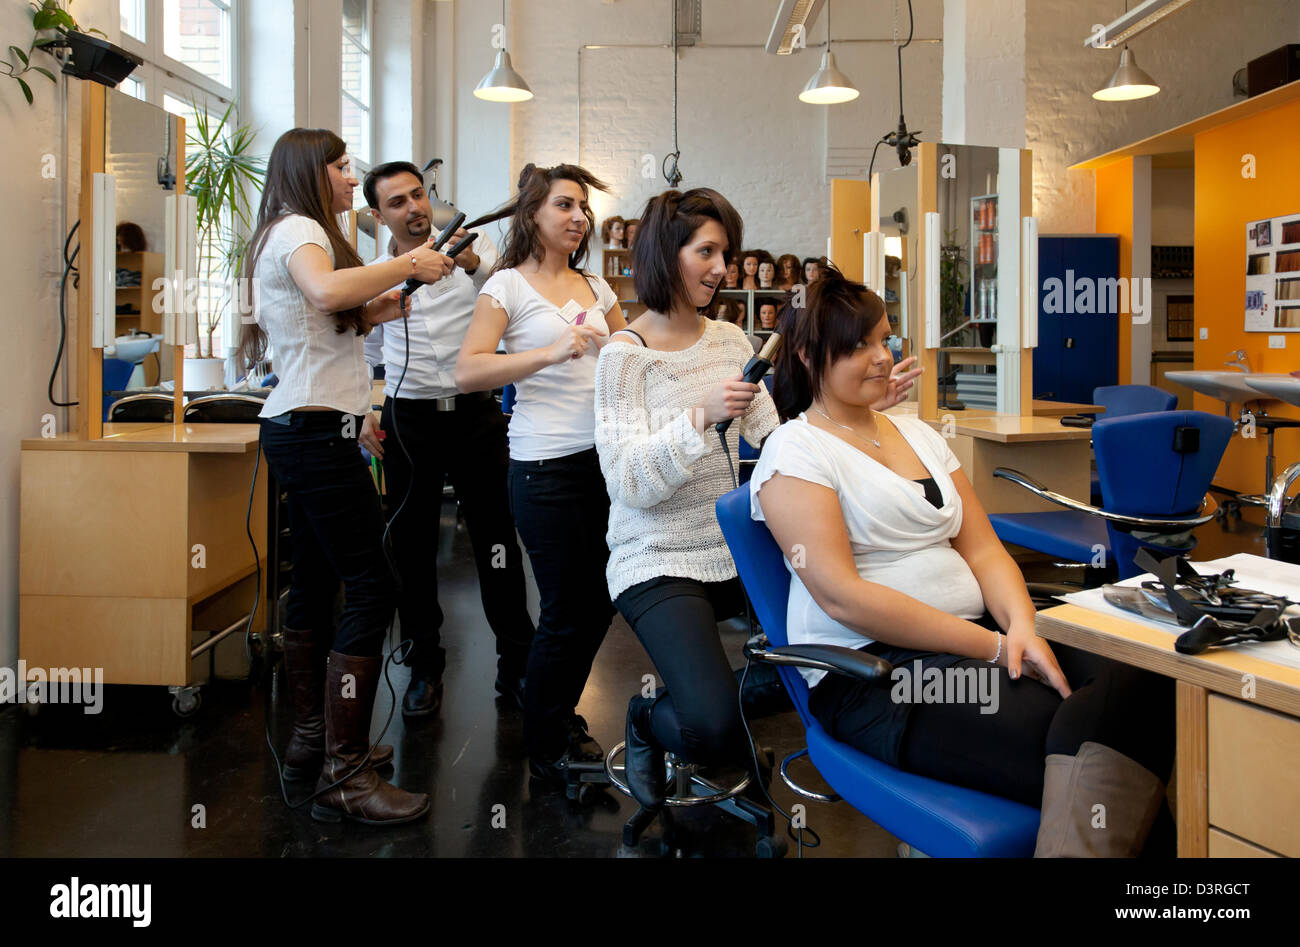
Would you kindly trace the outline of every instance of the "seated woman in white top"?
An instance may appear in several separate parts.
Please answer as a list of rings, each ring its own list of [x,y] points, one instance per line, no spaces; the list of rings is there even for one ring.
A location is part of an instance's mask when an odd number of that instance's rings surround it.
[[[777,363],[775,391],[785,424],[770,437],[751,482],[753,518],[765,521],[786,555],[791,581],[787,628],[791,643],[826,643],[866,650],[894,664],[893,685],[871,686],[844,677],[806,670],[812,713],[830,735],[895,767],[1042,807],[1038,855],[1137,855],[1160,816],[1161,832],[1151,836],[1148,851],[1169,843],[1172,823],[1162,801],[1173,753],[1173,697],[1171,681],[1063,646],[1051,647],[1034,632],[1034,609],[1019,568],[998,540],[960,465],[942,437],[921,420],[872,410],[890,375],[889,325],[881,299],[825,264],[820,279],[808,287],[807,310],[790,327]],[[1096,828],[1094,805],[1106,805],[1106,828]]]
[[[540,598],[540,617],[529,656],[524,691],[524,736],[531,775],[547,784],[563,785],[568,762],[602,760],[603,748],[589,736],[585,720],[575,712],[594,659],[614,614],[604,580],[608,504],[595,447],[594,392],[597,354],[610,333],[626,326],[615,294],[603,279],[582,270],[595,221],[588,203],[590,188],[606,190],[605,185],[581,167],[566,165],[540,170],[529,163],[520,177],[517,204],[500,260],[481,292],[455,368],[456,385],[465,393],[515,384],[518,394],[509,428],[509,492],[514,521],[529,555]],[[496,353],[503,341],[507,354]]]
[[[281,488],[287,493],[293,564],[285,631],[285,659],[297,720],[281,769],[286,780],[319,775],[313,818],[333,822],[346,818],[371,824],[403,823],[425,815],[429,797],[402,791],[379,778],[374,769],[392,760],[392,747],[370,745],[369,724],[381,671],[381,649],[395,610],[396,586],[383,545],[385,525],[374,483],[357,443],[371,399],[362,338],[371,325],[399,317],[395,294],[380,296],[412,277],[433,284],[452,271],[452,260],[425,245],[384,263],[365,267],[338,227],[337,215],[351,208],[355,186],[343,140],[330,131],[295,129],[282,135],[271,152],[263,196],[245,270],[258,284],[252,316],[241,325],[240,354],[248,368],[265,357],[269,345],[280,380],[262,411],[261,446]],[[340,581],[345,589],[345,604],[334,634],[334,605]]]

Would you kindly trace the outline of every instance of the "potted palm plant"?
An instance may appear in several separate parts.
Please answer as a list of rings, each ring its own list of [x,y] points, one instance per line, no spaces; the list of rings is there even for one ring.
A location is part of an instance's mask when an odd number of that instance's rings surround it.
[[[185,360],[186,385],[193,390],[220,387],[224,379],[224,358],[214,350],[214,340],[228,305],[242,306],[244,293],[233,291],[248,245],[248,236],[254,228],[255,207],[265,180],[265,159],[252,154],[254,133],[249,127],[232,125],[233,102],[218,119],[211,116],[196,101],[191,102],[192,119],[187,126],[186,191],[195,197],[197,208],[197,233],[200,277],[203,288],[198,297],[196,358]]]

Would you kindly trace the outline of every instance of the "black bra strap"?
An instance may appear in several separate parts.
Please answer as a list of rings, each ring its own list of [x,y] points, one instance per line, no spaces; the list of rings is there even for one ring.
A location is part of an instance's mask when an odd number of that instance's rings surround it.
[[[634,335],[639,341],[642,347],[648,348],[648,345],[642,336],[634,330],[628,328],[624,328],[614,333],[614,335],[624,332]]]

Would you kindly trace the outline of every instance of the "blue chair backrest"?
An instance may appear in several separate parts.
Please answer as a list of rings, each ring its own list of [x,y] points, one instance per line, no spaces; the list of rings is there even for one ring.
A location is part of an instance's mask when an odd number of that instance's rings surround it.
[[[112,392],[120,392],[125,390],[134,371],[135,363],[105,356],[103,360],[102,376],[103,406],[103,421],[108,423],[110,408],[118,397],[108,394]]]
[[[1197,411],[1164,411],[1099,420],[1091,429],[1105,511],[1157,517],[1175,517],[1195,515],[1207,491],[1233,433],[1234,423],[1226,417]],[[1107,524],[1111,548],[1121,580],[1145,572],[1133,563],[1133,557],[1144,542]],[[1194,451],[1184,442],[1183,453],[1175,448],[1180,429],[1199,431],[1199,444]],[[1195,546],[1195,537],[1177,551],[1186,552]]]
[[[502,403],[501,404],[503,414],[512,416],[517,394],[517,390],[515,384],[508,384],[503,387]]]
[[[782,552],[771,533],[763,523],[752,520],[750,516],[750,487],[745,485],[722,496],[716,503],[717,518],[758,621],[772,646],[781,647],[788,644],[787,609],[791,579]],[[813,719],[808,709],[808,689],[797,668],[779,667],[779,674],[805,726],[810,725]]]
[[[1104,417],[1111,418],[1137,414],[1175,410],[1177,403],[1177,396],[1157,387],[1145,385],[1115,385],[1095,388],[1093,394],[1093,403],[1106,408]]]

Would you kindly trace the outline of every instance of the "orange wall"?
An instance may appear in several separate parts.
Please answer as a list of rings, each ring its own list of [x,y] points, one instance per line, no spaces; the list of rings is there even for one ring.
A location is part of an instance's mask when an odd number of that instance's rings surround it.
[[[1196,323],[1195,368],[1221,369],[1229,351],[1244,348],[1254,371],[1285,373],[1300,369],[1300,333],[1283,333],[1288,347],[1280,350],[1268,349],[1268,334],[1244,331],[1246,225],[1251,221],[1300,212],[1300,103],[1292,103],[1197,135],[1195,147],[1195,319]],[[1253,493],[1262,492],[1266,442],[1261,431],[1256,439],[1233,437],[1215,483]],[[1277,431],[1275,446],[1277,471],[1300,459],[1300,430]],[[1270,401],[1265,406],[1270,414],[1300,418],[1300,409]],[[1220,413],[1223,403],[1197,395],[1196,409]],[[1244,153],[1256,156],[1256,178],[1242,178]],[[1209,328],[1209,340],[1200,341],[1199,329]],[[1098,229],[1103,231],[1099,204]]]
[[[1133,201],[1133,159],[1126,158],[1096,170],[1096,233],[1119,234],[1119,276],[1126,279],[1131,276],[1132,263]],[[1118,355],[1118,384],[1131,384],[1131,313],[1122,310],[1118,315],[1119,350]]]
[[[870,221],[870,187],[867,181],[848,179],[831,179],[831,259],[849,279],[860,281],[864,280],[863,251],[863,234],[875,230]]]

